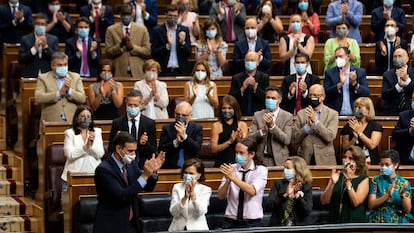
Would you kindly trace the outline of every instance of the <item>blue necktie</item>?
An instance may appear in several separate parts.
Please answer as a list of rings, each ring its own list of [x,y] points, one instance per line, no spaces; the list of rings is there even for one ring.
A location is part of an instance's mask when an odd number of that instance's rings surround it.
[[[178,168],[179,167],[183,167],[184,161],[184,150],[182,146],[180,146],[179,149],[179,155],[177,163]]]

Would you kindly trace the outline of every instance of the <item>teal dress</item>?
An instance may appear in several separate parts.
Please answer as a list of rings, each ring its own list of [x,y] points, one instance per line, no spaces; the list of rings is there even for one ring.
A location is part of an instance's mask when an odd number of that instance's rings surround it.
[[[388,176],[380,175],[373,177],[370,183],[370,187],[369,194],[373,194],[380,198],[382,196],[389,191],[389,186],[395,181],[394,191],[391,196],[391,197],[380,206],[371,212],[368,217],[368,222],[377,223],[405,223],[414,222],[413,214],[409,213],[403,213],[402,208],[402,200],[400,196],[400,191],[406,181],[407,180],[397,174],[393,179]],[[405,195],[410,198],[412,197],[411,190],[411,186],[409,181],[405,193]]]
[[[350,201],[343,174],[341,174],[338,181],[333,188],[330,205],[329,218],[329,223],[359,223],[366,222],[367,198],[357,207],[353,207]],[[355,191],[357,191],[358,186],[362,181],[368,177],[367,175],[361,175],[351,180],[352,185]]]

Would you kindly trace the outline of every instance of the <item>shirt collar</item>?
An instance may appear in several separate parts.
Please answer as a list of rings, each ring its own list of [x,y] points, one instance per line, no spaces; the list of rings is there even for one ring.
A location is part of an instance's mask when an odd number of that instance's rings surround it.
[[[138,115],[134,118],[132,119],[135,119],[137,122],[140,118],[141,113],[142,112],[138,113]],[[132,118],[127,114],[128,121],[130,121]]]
[[[12,9],[14,6],[18,9],[19,5],[19,2],[15,4],[11,4],[9,3],[10,8]]]
[[[113,152],[111,156],[114,160],[119,169],[122,171],[122,167],[125,165],[119,161],[119,160],[115,158],[115,152]]]

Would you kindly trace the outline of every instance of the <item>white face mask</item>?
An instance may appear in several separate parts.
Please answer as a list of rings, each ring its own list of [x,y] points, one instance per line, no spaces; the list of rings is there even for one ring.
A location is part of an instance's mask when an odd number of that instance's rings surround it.
[[[386,27],[385,32],[388,36],[394,36],[396,34],[396,30],[395,27]]]
[[[145,71],[144,77],[145,75],[145,79],[149,81],[156,80],[158,75],[156,72],[151,71],[147,71],[146,73]]]
[[[268,5],[263,5],[262,9],[262,13],[265,14],[271,13],[272,10],[270,6]]]
[[[124,164],[130,164],[136,159],[136,155],[131,155],[125,154],[123,158],[122,159]]]
[[[200,79],[200,81],[205,79],[207,76],[207,72],[205,71],[197,71],[195,72],[195,76],[199,81]]]
[[[246,28],[245,33],[247,37],[247,38],[251,39],[255,38],[257,34],[257,30],[255,29],[247,29]]]
[[[56,12],[60,10],[60,5],[49,5],[49,11],[52,12]]]
[[[342,58],[338,57],[337,59],[336,57],[336,61],[337,67],[341,68],[345,66],[346,64],[346,60]]]

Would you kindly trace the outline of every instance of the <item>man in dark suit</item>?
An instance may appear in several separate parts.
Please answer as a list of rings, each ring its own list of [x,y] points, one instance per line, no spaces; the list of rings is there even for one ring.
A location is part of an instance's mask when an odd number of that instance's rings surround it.
[[[310,65],[310,60],[309,56],[303,53],[297,53],[295,56],[295,62],[296,74],[289,75],[285,77],[282,81],[281,91],[282,93],[282,102],[280,107],[285,110],[291,113],[296,115],[299,110],[308,106],[308,97],[310,85],[311,86],[315,84],[320,84],[320,80],[318,76],[311,74],[307,73],[307,69]]]
[[[114,15],[112,7],[109,5],[102,3],[102,0],[93,0],[92,3],[81,7],[80,12],[80,16],[86,16],[90,21],[92,26],[90,34],[96,39],[100,40],[101,42],[105,42],[105,37],[107,28],[114,23]]]
[[[146,27],[151,37],[152,33],[153,28],[157,26],[158,18],[158,10],[157,1],[155,0],[131,0],[130,3],[133,6],[134,10],[133,17],[134,17],[133,21]]]
[[[381,73],[383,73],[388,70],[394,68],[393,61],[393,52],[398,48],[402,48],[408,51],[408,46],[407,41],[403,39],[399,36],[396,35],[399,30],[396,22],[392,19],[386,21],[385,28],[386,36],[382,39],[376,43],[375,60],[376,67],[380,69]]]
[[[359,97],[370,97],[370,92],[366,78],[366,74],[365,69],[353,67],[349,64],[350,57],[349,59],[350,50],[346,47],[338,47],[335,51],[336,62],[337,66],[327,70],[325,72],[324,88],[326,93],[326,105],[336,110],[341,115],[353,115],[353,102]]]
[[[402,35],[407,29],[407,24],[404,10],[402,8],[395,6],[390,1],[391,5],[388,5],[389,0],[383,4],[385,5],[376,8],[372,11],[371,20],[371,28],[374,33],[375,31],[375,35],[374,39],[376,43],[377,42],[383,39],[385,34],[385,29],[386,29],[385,25],[388,20],[393,19],[396,23],[399,29],[396,36],[402,37]]]
[[[189,29],[183,25],[177,24],[178,16],[179,18],[178,7],[175,5],[170,5],[166,7],[167,15],[167,19],[166,24],[160,25],[154,28],[151,40],[151,44],[152,56],[161,64],[161,72],[158,76],[167,76],[190,75],[191,70],[187,59],[191,56],[191,44],[190,40]]]
[[[151,157],[156,151],[156,134],[155,121],[141,114],[139,107],[141,106],[142,98],[142,93],[136,90],[132,90],[127,93],[126,99],[126,110],[127,114],[119,117],[113,120],[111,129],[110,134],[110,138],[108,152],[110,153],[114,152],[115,148],[113,148],[113,141],[115,137],[119,132],[124,131],[129,132],[133,135],[136,140],[137,144],[137,149],[136,154],[138,155],[137,159],[140,167],[142,169],[146,160],[151,158]]]
[[[258,71],[257,67],[259,63],[259,54],[255,52],[251,51],[246,54],[245,59],[245,65],[246,71],[233,75],[230,88],[229,94],[235,97],[238,101],[242,111],[243,116],[252,116],[254,112],[261,110],[265,108],[265,90],[269,85],[269,78],[268,74]]]
[[[71,18],[68,13],[62,11],[61,6],[59,0],[48,0],[47,21],[48,23],[46,31],[51,34],[57,37],[58,37],[59,43],[65,43],[67,39],[71,37],[73,33],[73,27],[72,23]]]
[[[30,33],[21,39],[21,45],[19,48],[19,53],[18,60],[20,64],[24,64],[25,66],[22,73],[22,76],[28,78],[37,78],[40,73],[44,73],[50,71],[51,57],[53,53],[58,51],[58,38],[50,34],[46,33],[47,18],[45,14],[40,13],[36,15],[34,22],[35,29],[33,33]]]
[[[75,24],[77,29],[75,29],[76,35],[68,39],[65,46],[65,52],[69,58],[69,69],[70,71],[79,73],[81,77],[97,77],[97,67],[101,57],[101,51],[100,42],[90,36],[89,37],[90,25],[89,20],[85,17],[80,17]]]
[[[214,1],[210,9],[210,17],[214,19],[220,26],[221,31],[224,39],[227,43],[231,43],[243,39],[245,36],[244,29],[244,25],[246,18],[246,10],[244,4],[234,0],[225,0],[221,1]]]
[[[401,48],[395,50],[393,56],[393,60],[394,68],[388,71],[383,74],[382,87],[382,93],[381,97],[384,102],[384,108],[383,110],[385,115],[398,115],[401,111],[407,110],[411,108],[411,96],[414,90],[414,83],[412,80],[414,77],[414,69],[408,66],[409,57],[407,51]]]
[[[236,42],[235,45],[233,55],[233,64],[232,69],[234,74],[244,71],[244,62],[245,56],[248,51],[253,51],[259,53],[259,65],[257,69],[262,72],[268,73],[271,65],[271,56],[269,44],[267,41],[257,36],[257,22],[255,17],[251,17],[246,20],[245,25],[246,38],[244,38]]]
[[[202,133],[202,126],[199,125],[191,121],[192,113],[192,107],[188,102],[184,101],[178,104],[175,109],[176,121],[172,123],[163,126],[158,149],[160,151],[164,151],[166,155],[166,162],[164,168],[172,169],[182,167],[185,160],[192,158],[198,157],[198,154],[201,148],[203,138]]]
[[[115,137],[113,142],[114,152],[96,168],[94,177],[98,202],[93,233],[111,233],[115,232],[130,233],[140,232],[138,218],[138,192],[143,191],[152,191],[154,188],[158,179],[157,172],[163,164],[165,160],[165,155],[162,151],[155,159],[155,155],[145,162],[143,170],[139,169],[138,165],[134,157],[137,146],[135,139],[129,134],[125,132],[121,132]]]

